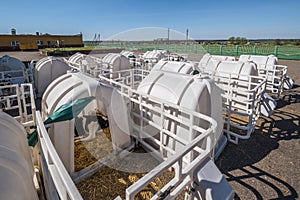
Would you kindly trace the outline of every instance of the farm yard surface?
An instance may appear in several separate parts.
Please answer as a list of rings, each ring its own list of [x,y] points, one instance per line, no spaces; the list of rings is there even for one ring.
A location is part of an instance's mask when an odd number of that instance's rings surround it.
[[[216,162],[217,165],[234,189],[236,193],[236,199],[298,199],[300,194],[300,115],[300,61],[283,60],[279,60],[279,64],[288,65],[288,74],[296,81],[293,89],[283,92],[274,113],[271,117],[267,117],[261,116],[257,124],[255,131],[251,136],[249,140],[240,140],[238,145],[229,143],[221,155]]]
[[[288,66],[288,75],[295,80],[294,88],[288,91],[284,91],[281,96],[274,114],[270,117],[261,116],[256,126],[255,131],[248,140],[240,140],[238,145],[229,143],[216,162],[217,165],[234,189],[236,193],[235,199],[298,199],[300,194],[300,129],[300,61],[290,60],[279,60],[279,64]],[[42,56],[37,52],[0,52],[0,58],[4,55],[9,55],[17,58],[23,61],[29,61],[33,59],[39,60]],[[189,60],[198,61],[202,58],[198,55],[189,55]]]
[[[256,125],[255,131],[248,140],[239,140],[238,146],[230,142],[215,163],[232,186],[236,193],[235,199],[299,199],[300,191],[300,112],[300,61],[292,60],[283,60],[279,59],[279,64],[288,66],[288,70],[287,74],[292,77],[295,82],[293,89],[286,91],[282,93],[275,111],[271,117],[265,117],[261,115]],[[195,54],[190,54],[189,59],[193,61],[199,61],[201,57]]]

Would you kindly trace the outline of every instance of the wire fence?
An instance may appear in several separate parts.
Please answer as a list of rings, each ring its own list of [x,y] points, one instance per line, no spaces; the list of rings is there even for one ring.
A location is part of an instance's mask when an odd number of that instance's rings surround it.
[[[143,42],[137,42],[133,43],[129,42],[101,42],[100,46],[108,48],[117,48],[129,50],[135,50],[150,51],[156,49],[166,50],[172,52],[176,53],[195,54],[203,54],[208,53],[218,55],[239,56],[243,54],[260,55],[268,55],[272,54],[281,59],[300,60],[300,46],[277,46],[267,45],[263,46],[259,45],[203,45],[196,43],[184,43],[168,44],[167,42],[162,44],[157,43]]]

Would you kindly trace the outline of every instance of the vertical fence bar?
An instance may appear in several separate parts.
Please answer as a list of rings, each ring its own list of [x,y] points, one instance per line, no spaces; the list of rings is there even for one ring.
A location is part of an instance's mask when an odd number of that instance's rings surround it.
[[[256,45],[254,45],[253,48],[253,54],[256,55]]]
[[[277,58],[278,54],[278,46],[276,45],[274,49],[274,54]]]

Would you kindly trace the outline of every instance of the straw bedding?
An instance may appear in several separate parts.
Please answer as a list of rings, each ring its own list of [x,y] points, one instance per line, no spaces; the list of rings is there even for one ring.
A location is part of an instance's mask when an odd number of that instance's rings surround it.
[[[106,166],[101,167],[94,175],[78,183],[77,187],[84,199],[115,199],[119,194],[122,199],[125,199],[125,189],[136,182],[150,170],[160,163],[153,157],[148,155],[145,150],[140,147],[134,150],[134,152],[121,159],[110,159]],[[79,171],[94,163],[108,155],[112,152],[112,148],[110,136],[108,127],[104,132],[96,135],[96,138],[88,142],[75,142],[75,171]],[[136,199],[149,199],[175,176],[173,171],[167,170],[160,176],[155,179],[142,191],[136,196]],[[142,155],[137,159],[135,155]],[[130,171],[135,171],[135,168],[138,173],[132,172]]]

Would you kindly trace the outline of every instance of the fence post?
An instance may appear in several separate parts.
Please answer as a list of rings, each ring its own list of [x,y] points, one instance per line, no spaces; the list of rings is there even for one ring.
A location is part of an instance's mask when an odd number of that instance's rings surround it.
[[[236,56],[239,56],[239,45],[236,45]]]
[[[256,55],[256,45],[254,45],[253,48],[253,54]]]
[[[207,52],[210,53],[209,45],[207,45]]]
[[[274,51],[275,56],[278,57],[278,46],[276,44]]]
[[[222,55],[222,50],[223,46],[221,44],[220,46],[220,55]]]

